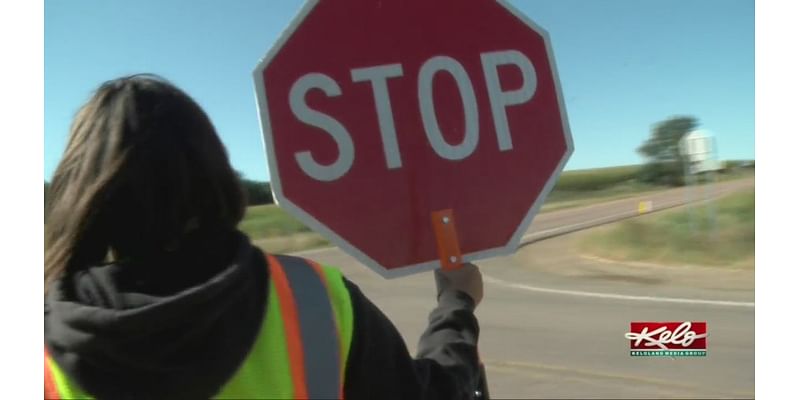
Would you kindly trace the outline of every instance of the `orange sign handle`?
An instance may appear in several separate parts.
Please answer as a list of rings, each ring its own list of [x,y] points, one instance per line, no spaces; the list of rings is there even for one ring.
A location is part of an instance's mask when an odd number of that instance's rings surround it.
[[[431,213],[431,219],[442,269],[447,270],[457,269],[461,267],[462,261],[462,256],[459,245],[452,209],[445,209]]]
[[[452,209],[445,209],[431,213],[431,218],[440,260],[441,268],[445,270],[452,270],[461,268],[462,264],[462,255],[460,250],[458,237],[455,227],[455,222]],[[478,399],[489,399],[488,387],[484,365],[481,360],[480,365],[480,371],[481,375],[479,385],[475,390]]]

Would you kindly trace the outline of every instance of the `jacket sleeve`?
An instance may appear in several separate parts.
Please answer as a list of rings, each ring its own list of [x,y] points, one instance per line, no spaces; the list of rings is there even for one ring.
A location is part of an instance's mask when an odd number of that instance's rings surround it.
[[[409,353],[402,337],[396,328],[388,319],[360,290],[355,284],[345,279],[345,284],[351,295],[354,317],[354,329],[346,368],[344,389],[345,399],[471,399],[479,381],[479,360],[477,350],[479,330],[477,319],[474,315],[474,301],[467,295],[459,291],[445,292],[440,295],[437,307],[430,313],[428,326],[420,338],[417,357],[413,358]]]

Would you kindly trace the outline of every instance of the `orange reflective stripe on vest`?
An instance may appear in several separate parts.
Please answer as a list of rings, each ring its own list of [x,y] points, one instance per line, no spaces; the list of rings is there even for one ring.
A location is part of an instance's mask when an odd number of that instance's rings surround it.
[[[283,316],[295,395],[296,398],[323,398],[327,399],[343,397],[342,384],[341,357],[338,327],[325,282],[325,278],[319,266],[297,257],[268,255],[271,277],[274,281],[277,290]]]
[[[54,376],[53,375],[53,371],[49,368],[48,364],[48,360],[49,356],[46,348],[45,347],[44,362],[44,398],[50,400],[59,400],[60,398]]]
[[[300,398],[308,398],[306,388],[306,384],[303,351],[297,314],[297,310],[292,289],[281,265],[274,256],[268,254],[268,264],[270,268],[270,276],[274,283],[277,291],[283,320],[287,347],[289,356],[290,368],[295,397]]]

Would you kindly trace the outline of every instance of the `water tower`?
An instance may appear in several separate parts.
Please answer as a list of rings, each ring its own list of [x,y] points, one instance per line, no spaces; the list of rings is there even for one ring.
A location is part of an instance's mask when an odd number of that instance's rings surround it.
[[[717,159],[716,150],[716,142],[714,137],[710,132],[703,130],[694,130],[684,135],[679,144],[681,155],[686,159],[686,172],[691,175],[717,171],[722,169],[721,164]]]

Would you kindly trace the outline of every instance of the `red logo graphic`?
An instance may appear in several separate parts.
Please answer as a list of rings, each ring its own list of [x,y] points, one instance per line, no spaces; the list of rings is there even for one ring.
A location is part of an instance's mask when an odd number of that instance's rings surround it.
[[[706,356],[708,331],[707,333],[707,322],[689,321],[683,322],[631,322],[630,331],[625,334],[625,338],[630,340],[630,356]]]

